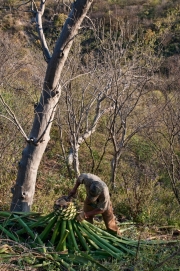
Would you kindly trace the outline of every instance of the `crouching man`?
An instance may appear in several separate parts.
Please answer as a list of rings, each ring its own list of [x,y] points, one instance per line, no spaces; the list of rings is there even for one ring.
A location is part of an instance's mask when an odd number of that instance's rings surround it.
[[[120,235],[120,231],[117,225],[115,217],[113,213],[112,205],[110,199],[109,190],[107,186],[98,176],[88,173],[82,173],[78,178],[73,189],[70,192],[68,197],[73,197],[76,193],[78,189],[78,187],[82,184],[84,184],[86,189],[86,198],[84,202],[84,206],[83,211],[77,217],[77,221],[81,221],[84,219],[93,224],[93,220],[94,216],[98,214],[102,214],[103,219],[107,229],[110,233],[114,233],[118,235]]]

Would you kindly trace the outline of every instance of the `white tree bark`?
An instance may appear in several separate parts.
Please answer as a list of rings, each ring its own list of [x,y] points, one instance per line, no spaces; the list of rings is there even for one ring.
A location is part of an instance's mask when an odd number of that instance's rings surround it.
[[[68,135],[68,139],[70,147],[66,158],[68,169],[70,176],[75,175],[77,178],[80,174],[79,151],[82,144],[94,134],[97,128],[97,127],[103,116],[109,113],[114,109],[111,105],[106,99],[107,95],[111,88],[111,80],[108,80],[106,75],[105,81],[105,85],[103,85],[102,81],[104,77],[104,74],[100,68],[99,72],[97,67],[93,70],[91,65],[91,76],[88,77],[88,85],[86,79],[82,82],[80,84],[81,91],[79,93],[80,99],[76,99],[71,91],[74,88],[69,86],[64,92],[65,94],[64,100],[62,100],[66,107],[64,110],[66,110],[66,115],[65,119],[62,119],[63,114],[60,111],[57,117],[57,126],[58,124],[62,135],[62,130],[63,128],[65,133],[65,126],[66,126],[66,134]],[[101,73],[101,76],[96,75]],[[98,81],[96,77],[96,76],[98,76]],[[62,125],[65,123],[66,125]]]
[[[66,21],[56,45],[52,56],[49,60],[45,77],[42,93],[38,104],[35,109],[35,114],[34,121],[27,145],[23,151],[21,160],[19,163],[19,168],[16,183],[12,190],[13,196],[10,211],[21,211],[26,212],[30,211],[34,196],[37,173],[39,165],[46,147],[50,138],[49,134],[56,109],[57,104],[61,94],[61,89],[59,83],[60,78],[63,67],[74,39],[77,34],[81,24],[87,13],[92,3],[92,0],[76,0],[73,5],[71,13]],[[45,1],[41,2],[45,4]]]
[[[69,152],[68,158],[68,165],[75,171],[75,175],[78,177],[80,175],[79,160],[79,149],[80,147],[85,141],[87,139],[95,132],[99,121],[103,115],[109,112],[114,108],[112,107],[110,107],[101,111],[100,110],[100,105],[101,101],[98,101],[97,106],[96,114],[93,121],[92,125],[89,130],[85,132],[82,136],[78,135],[78,133],[76,134],[77,140],[76,144],[72,144],[74,143],[74,140],[70,141],[72,146]]]
[[[38,10],[37,6],[36,6],[34,1],[32,1],[32,12],[35,13],[36,17],[36,26],[39,37],[41,44],[44,55],[46,62],[49,62],[51,58],[51,55],[49,51],[48,45],[47,45],[43,29],[42,22],[42,17],[44,13],[45,9],[45,6],[46,0],[41,0],[40,10]]]

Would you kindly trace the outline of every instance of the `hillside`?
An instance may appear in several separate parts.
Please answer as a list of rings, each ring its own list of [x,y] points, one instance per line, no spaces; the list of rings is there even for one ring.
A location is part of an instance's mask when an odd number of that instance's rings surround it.
[[[95,0],[81,29],[75,40],[62,74],[61,81],[62,91],[51,133],[51,137],[42,159],[38,172],[35,195],[32,210],[36,212],[47,213],[52,211],[55,199],[62,195],[67,195],[74,183],[76,172],[70,168],[66,161],[73,145],[73,137],[75,133],[82,138],[95,119],[96,113],[99,108],[108,114],[102,114],[94,132],[79,146],[79,166],[81,172],[90,172],[98,175],[107,183],[110,189],[113,206],[120,227],[126,227],[123,223],[133,223],[133,227],[123,234],[128,237],[138,239],[140,235],[144,238],[171,239],[179,239],[180,215],[179,211],[180,197],[180,184],[179,180],[180,158],[179,92],[180,52],[180,11],[179,0],[151,0],[147,1],[139,0]],[[5,104],[9,106],[26,134],[30,133],[34,116],[34,111],[39,100],[47,65],[41,49],[41,44],[36,29],[35,19],[32,12],[30,3],[23,5],[27,1],[11,0],[0,0],[0,52],[1,67],[0,72],[0,92],[2,98],[0,105],[0,160],[1,165],[0,174],[0,210],[8,210],[11,202],[11,189],[15,183],[22,151],[26,145],[26,141],[21,133],[14,124],[13,114],[9,114],[6,109]],[[64,23],[69,13],[69,5],[71,1],[58,1],[48,0],[43,18],[44,32],[51,54]],[[160,270],[170,270],[178,266],[179,258],[176,257],[173,266],[173,260],[164,264]],[[85,189],[80,187],[77,198],[80,207],[85,197]],[[142,258],[135,260],[135,270],[141,269],[144,263]],[[163,259],[171,257],[171,252],[167,251]],[[105,96],[109,99],[103,99],[99,107],[98,101]],[[81,119],[83,123],[75,130]],[[153,251],[148,252],[154,260]],[[118,164],[113,170],[114,160]],[[147,260],[146,264],[148,270],[150,265]],[[129,258],[129,267],[133,263]],[[39,8],[40,1],[35,1]],[[113,176],[115,181],[113,187],[112,182]]]
[[[41,89],[41,85],[45,73],[46,63],[43,57],[35,27],[35,23],[30,10],[30,6],[21,6],[17,9],[19,1],[1,1],[1,34],[2,38],[1,49],[1,61],[5,67],[1,72],[1,80],[6,89],[9,101],[26,131],[28,132],[31,126],[33,110],[33,104],[37,102],[38,97],[38,93]],[[124,36],[127,41],[137,26],[142,29],[146,34],[147,41],[153,35],[156,37],[155,46],[159,39],[161,43],[161,56],[164,57],[160,68],[162,73],[169,76],[166,81],[170,88],[176,88],[175,81],[176,74],[178,74],[179,52],[179,24],[178,1],[148,1],[109,1],[102,1],[101,4],[96,0],[90,12],[90,16],[94,23],[100,29],[108,33],[108,28],[111,27],[112,34],[118,31],[125,31]],[[58,30],[62,25],[63,21],[68,13],[67,7],[53,1],[48,1],[44,19],[44,29],[49,46],[53,48],[53,44],[57,36]],[[18,161],[24,143],[21,137],[17,131],[13,129],[14,134],[10,134],[8,142],[2,144],[2,169],[1,178],[4,179],[4,174],[13,182],[16,172],[16,162],[9,166],[10,176],[6,171],[10,155],[14,161]],[[52,179],[56,180],[56,175],[65,166],[59,162],[59,151],[61,154],[60,145],[57,154],[57,138],[58,134],[56,128],[52,133],[52,138],[42,163],[39,175],[39,182],[37,186],[42,187],[45,178],[44,175],[47,169]],[[91,36],[92,32],[88,31],[82,42],[83,61],[97,47],[95,36]],[[2,118],[3,131],[9,131],[9,123]],[[87,155],[87,151],[82,149],[82,162],[84,155]],[[24,103],[27,107],[20,111],[15,108],[23,108]],[[35,93],[30,94],[31,89],[36,89]],[[13,66],[8,68],[13,59]],[[16,137],[11,143],[15,133]],[[103,23],[103,28],[98,25]],[[3,136],[0,142],[4,142]],[[82,165],[82,168],[90,170]],[[108,154],[107,158],[109,161],[110,157]],[[23,118],[26,113],[27,117]],[[18,81],[14,79],[18,77]],[[10,97],[8,93],[12,93]],[[127,28],[122,29],[122,26]],[[99,132],[101,135],[101,128]]]

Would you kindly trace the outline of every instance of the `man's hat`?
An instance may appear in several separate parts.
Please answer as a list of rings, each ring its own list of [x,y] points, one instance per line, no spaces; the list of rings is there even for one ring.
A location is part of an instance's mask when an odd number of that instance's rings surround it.
[[[102,191],[102,186],[97,182],[93,182],[90,186],[88,199],[92,201],[94,201],[98,198]]]

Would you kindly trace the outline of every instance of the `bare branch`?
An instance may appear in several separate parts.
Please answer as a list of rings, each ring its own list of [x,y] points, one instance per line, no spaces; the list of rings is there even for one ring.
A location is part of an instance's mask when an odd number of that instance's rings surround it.
[[[20,7],[29,3],[33,1],[32,0],[28,0],[28,1],[17,6],[17,9],[21,8]]]
[[[25,133],[23,129],[17,119],[14,113],[11,109],[6,103],[3,98],[1,94],[0,95],[0,99],[4,107],[8,114],[9,114],[10,118],[6,117],[2,115],[0,115],[1,116],[6,118],[14,124],[18,129],[26,140],[28,141],[29,139]]]
[[[39,11],[36,5],[34,0],[32,0],[32,10],[34,14],[35,12],[36,18],[36,26],[39,37],[41,44],[44,56],[47,63],[50,61],[51,57],[50,51],[49,51],[48,47],[44,33],[42,23],[42,17],[44,13],[45,8],[45,4],[46,0],[41,0],[41,4],[40,9]],[[34,11],[33,6],[34,4],[36,11]]]

